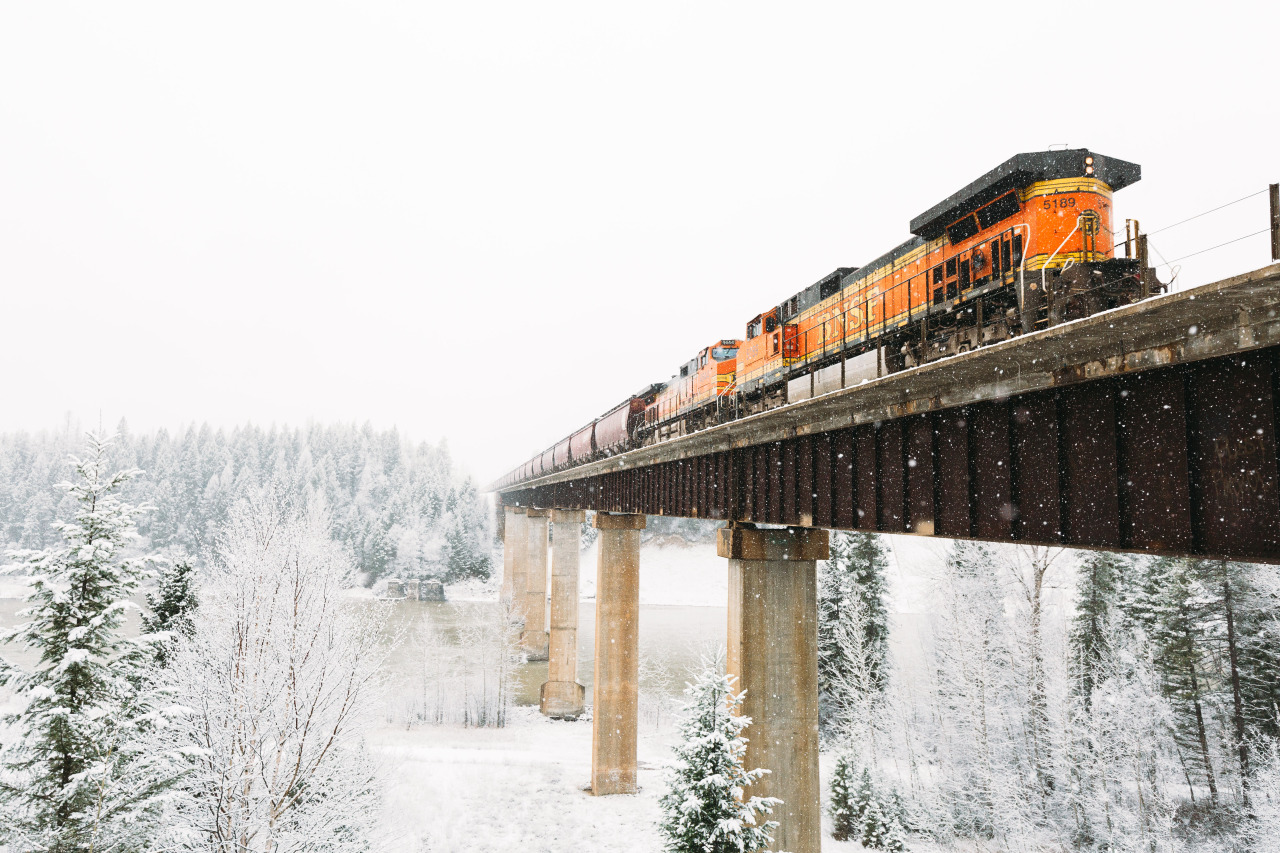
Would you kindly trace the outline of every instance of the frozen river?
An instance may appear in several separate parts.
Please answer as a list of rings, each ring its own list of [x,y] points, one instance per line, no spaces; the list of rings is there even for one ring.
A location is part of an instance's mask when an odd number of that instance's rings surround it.
[[[713,654],[725,643],[727,612],[725,607],[666,605],[642,605],[640,609],[640,648],[642,663],[641,686],[649,691],[665,685],[670,695],[680,695],[685,681],[704,655]],[[388,665],[395,679],[408,687],[415,681],[429,651],[426,645],[417,641],[418,632],[423,623],[431,623],[450,645],[460,643],[460,626],[475,620],[490,619],[497,615],[499,604],[490,601],[432,602],[399,601],[390,606],[389,634],[402,633],[403,639]],[[578,656],[578,681],[586,687],[589,704],[593,680],[595,612],[595,601],[583,600],[579,606]],[[517,667],[516,704],[538,705],[540,685],[547,680],[548,663],[542,661],[525,663]]]

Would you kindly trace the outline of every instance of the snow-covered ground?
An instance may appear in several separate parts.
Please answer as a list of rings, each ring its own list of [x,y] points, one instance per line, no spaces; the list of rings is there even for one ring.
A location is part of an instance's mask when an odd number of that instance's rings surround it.
[[[406,853],[535,853],[539,851],[659,851],[658,799],[663,790],[662,767],[669,759],[674,732],[669,714],[660,726],[642,719],[639,744],[639,794],[596,798],[586,791],[591,765],[590,721],[550,722],[528,705],[514,708],[507,728],[480,729],[445,726],[388,724],[374,731],[370,745],[386,764],[388,784],[387,823],[399,840],[394,850]],[[727,602],[727,564],[709,543],[690,545],[668,541],[644,546],[641,553],[642,649],[655,658],[667,654],[673,667],[697,660],[690,648],[723,641],[721,613]],[[940,543],[894,537],[890,571],[895,613],[903,624],[915,624],[926,607],[929,577],[942,558]],[[589,679],[590,612],[595,593],[595,546],[582,553],[580,588],[584,606],[582,660]],[[12,624],[27,582],[21,578],[0,578],[0,626]],[[497,577],[492,582],[449,588],[450,601],[495,600],[501,582]],[[837,842],[825,837],[824,851],[861,850],[858,844]],[[827,787],[833,758],[824,755],[822,766],[823,792]],[[678,672],[677,686],[689,673]]]
[[[641,792],[634,796],[594,797],[586,791],[591,767],[590,721],[556,722],[542,717],[534,707],[515,708],[509,725],[502,729],[467,729],[451,726],[378,730],[373,746],[387,761],[391,783],[388,808],[405,842],[404,850],[414,853],[482,853],[536,853],[540,851],[654,851],[661,847],[656,829],[657,799],[662,789],[660,765],[668,753],[664,740],[652,732],[642,733],[639,746]]]
[[[594,797],[587,790],[591,764],[590,721],[562,722],[546,720],[533,708],[517,708],[504,729],[465,729],[456,727],[384,728],[375,733],[372,745],[386,763],[391,781],[387,809],[403,853],[653,853],[661,849],[658,800],[664,788],[662,768],[670,758],[671,728],[640,727],[638,795]],[[830,853],[863,850],[858,843],[833,841],[827,834],[822,849]],[[824,755],[821,768],[823,792],[828,787],[833,758]],[[823,819],[829,834],[830,818]]]
[[[586,791],[591,767],[590,721],[564,722],[546,720],[532,707],[516,707],[506,729],[465,729],[453,726],[385,727],[377,732],[372,745],[387,762],[391,780],[389,809],[407,852],[530,853],[537,851],[659,851],[658,798],[663,790],[662,767],[669,759],[674,732],[669,717],[660,728],[646,720],[641,723],[639,746],[639,795],[596,798]],[[724,608],[727,602],[727,567],[713,544],[646,544],[641,552],[642,649],[653,643],[670,644],[674,658],[688,660],[690,656],[676,654],[675,646],[708,639],[707,621],[686,607]],[[890,569],[894,611],[905,630],[897,637],[909,645],[927,605],[930,577],[943,558],[941,543],[899,537],[893,538]],[[590,603],[595,594],[597,550],[592,546],[582,553],[580,591],[584,602],[582,658],[589,657]],[[449,588],[450,600],[492,600],[497,594],[497,583]],[[823,842],[823,851],[861,851],[860,844],[835,842],[828,835]],[[834,758],[822,757],[822,788],[825,795]],[[689,637],[681,637],[681,625],[687,623]]]

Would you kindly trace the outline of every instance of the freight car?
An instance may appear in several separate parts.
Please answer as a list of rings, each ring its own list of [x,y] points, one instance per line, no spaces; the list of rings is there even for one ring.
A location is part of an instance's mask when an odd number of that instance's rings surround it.
[[[650,444],[688,433],[722,421],[732,414],[730,407],[736,396],[736,367],[738,350],[742,342],[735,339],[723,339],[715,344],[705,347],[679,369],[679,373],[665,383],[653,401],[646,406],[643,419],[634,437],[642,444]]]
[[[1165,289],[1127,240],[1125,257],[1115,257],[1112,193],[1140,180],[1139,165],[1082,149],[1023,153],[1013,157],[911,220],[911,238],[865,266],[840,268],[748,321],[744,340],[724,340],[702,350],[669,381],[649,386],[570,437],[567,452],[559,453],[563,441],[500,480],[502,486],[816,395],[1135,301]],[[578,436],[592,434],[590,445]]]

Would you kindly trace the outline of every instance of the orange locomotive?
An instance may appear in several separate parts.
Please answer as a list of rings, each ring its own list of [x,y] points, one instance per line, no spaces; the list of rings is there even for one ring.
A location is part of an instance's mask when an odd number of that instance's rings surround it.
[[[794,399],[794,380],[840,361],[846,375],[834,388],[848,384],[851,358],[856,380],[871,378],[1126,303],[1162,289],[1150,270],[1140,269],[1136,260],[1113,258],[1112,193],[1140,179],[1139,165],[1081,150],[1021,153],[911,221],[913,237],[861,269],[841,268],[751,321],[738,359],[739,388],[745,399],[740,409],[751,413]]]
[[[731,414],[727,406],[735,397],[737,356],[741,341],[734,339],[725,339],[703,349],[688,362],[680,367],[678,375],[671,378],[646,410],[640,431],[643,444],[647,444],[690,432],[721,421]]]
[[[1164,289],[1143,259],[1114,257],[1112,193],[1141,179],[1139,165],[1081,149],[1018,154],[911,221],[912,238],[862,268],[842,267],[748,322],[744,341],[725,340],[704,349],[667,383],[652,385],[499,481],[502,487],[563,467],[691,432],[719,422],[837,389],[1144,298]]]

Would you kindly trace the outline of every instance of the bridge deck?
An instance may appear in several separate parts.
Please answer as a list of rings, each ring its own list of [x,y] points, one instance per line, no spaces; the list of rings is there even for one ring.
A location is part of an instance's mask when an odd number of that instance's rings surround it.
[[[1280,561],[1280,510],[1276,479],[1276,388],[1280,334],[1280,263],[1236,277],[1106,312],[610,458],[546,475],[502,490],[505,502],[998,539]]]

